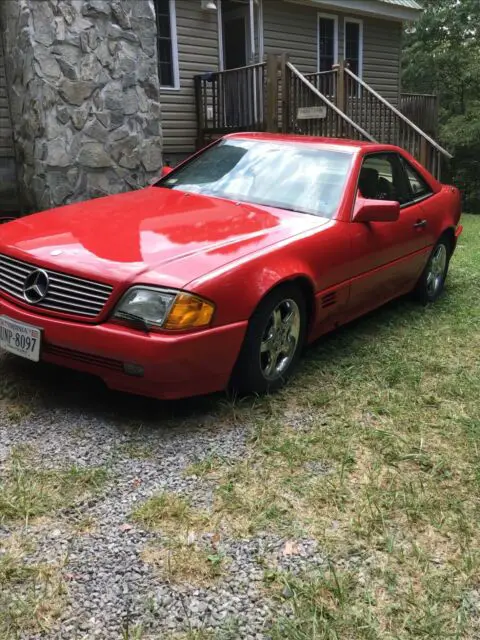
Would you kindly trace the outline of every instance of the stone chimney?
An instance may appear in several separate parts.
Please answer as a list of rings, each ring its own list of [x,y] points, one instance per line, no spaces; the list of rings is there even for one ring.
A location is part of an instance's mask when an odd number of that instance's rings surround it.
[[[20,190],[27,206],[34,210],[45,209],[72,202],[141,187],[158,174],[162,164],[162,139],[154,7],[152,0],[0,0],[0,19],[5,41],[8,86],[17,156],[19,160]]]

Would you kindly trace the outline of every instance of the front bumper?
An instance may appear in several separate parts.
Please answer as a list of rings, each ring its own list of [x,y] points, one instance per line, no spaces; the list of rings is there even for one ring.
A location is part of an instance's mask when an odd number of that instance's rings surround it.
[[[247,321],[199,332],[181,335],[147,334],[112,324],[87,325],[35,314],[0,298],[0,314],[43,329],[41,360],[88,373],[100,377],[112,389],[163,399],[174,399],[211,393],[225,389],[239,353],[247,326]],[[143,368],[143,377],[135,377],[124,372],[125,363]]]

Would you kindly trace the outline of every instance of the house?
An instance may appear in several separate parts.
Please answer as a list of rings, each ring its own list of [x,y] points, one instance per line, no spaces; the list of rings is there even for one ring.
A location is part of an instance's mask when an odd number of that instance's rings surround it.
[[[342,57],[349,60],[353,71],[374,89],[394,105],[399,105],[401,88],[400,69],[403,23],[418,19],[422,7],[413,0],[225,0],[210,2],[183,0],[156,0],[156,4],[161,10],[160,22],[169,26],[159,41],[164,62],[160,65],[165,74],[160,86],[164,128],[164,153],[167,160],[172,162],[194,150],[197,135],[193,79],[195,75],[241,67],[262,61],[267,53],[288,52],[292,63],[304,74],[327,71]]]
[[[23,209],[38,209],[143,186],[157,175],[163,163],[175,164],[210,139],[229,130],[269,129],[338,136],[350,135],[372,139],[388,135],[394,141],[406,141],[426,163],[440,152],[423,132],[418,133],[396,109],[402,107],[400,64],[403,23],[417,19],[422,9],[415,0],[41,0],[12,0],[0,3],[0,21],[3,55],[0,59],[0,167],[7,167],[11,190],[17,187]],[[426,99],[409,96],[408,106],[419,105],[431,120]]]

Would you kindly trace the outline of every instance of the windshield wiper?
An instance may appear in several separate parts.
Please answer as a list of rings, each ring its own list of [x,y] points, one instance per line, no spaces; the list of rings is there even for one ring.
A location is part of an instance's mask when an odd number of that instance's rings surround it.
[[[150,333],[148,325],[144,318],[135,314],[130,313],[125,311],[118,311],[116,316],[132,322],[132,326],[136,326],[143,331],[148,334]]]

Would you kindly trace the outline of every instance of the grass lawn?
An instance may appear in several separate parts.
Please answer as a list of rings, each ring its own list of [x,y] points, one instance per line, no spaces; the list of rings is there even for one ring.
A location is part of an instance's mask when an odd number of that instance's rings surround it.
[[[480,638],[480,216],[464,216],[465,230],[453,260],[445,294],[435,305],[423,308],[404,298],[323,339],[309,351],[294,381],[280,395],[227,407],[224,412],[252,425],[248,452],[239,463],[212,456],[200,461],[185,471],[214,486],[213,508],[208,516],[177,497],[158,496],[141,506],[132,516],[146,527],[164,530],[178,546],[188,530],[215,531],[222,537],[249,537],[265,531],[283,535],[289,542],[288,553],[294,554],[297,539],[314,537],[327,557],[326,568],[292,575],[266,565],[264,591],[272,606],[273,640],[433,638]]]
[[[264,636],[272,640],[333,640],[480,639],[480,216],[464,216],[465,231],[454,256],[445,295],[433,306],[422,307],[407,299],[398,300],[325,338],[309,349],[294,379],[279,395],[230,403],[223,395],[176,404],[153,403],[152,429],[130,425],[137,436],[112,443],[106,467],[62,466],[43,449],[43,458],[36,455],[37,426],[42,427],[42,407],[64,411],[76,396],[68,395],[57,405],[47,395],[57,393],[57,383],[46,381],[40,393],[38,370],[0,368],[0,400],[6,420],[0,427],[9,438],[29,420],[31,446],[11,447],[0,461],[0,638],[38,637],[61,624],[72,596],[66,581],[68,557],[50,558],[36,549],[45,529],[69,530],[94,546],[95,512],[88,507],[89,499],[107,500],[115,470],[120,484],[124,457],[137,461],[138,476],[123,486],[125,500],[153,475],[170,431],[180,426],[190,439],[201,438],[197,452],[215,442],[196,425],[207,416],[224,439],[231,430],[241,432],[241,452],[233,445],[196,459],[180,441],[167,490],[160,470],[153,488],[164,487],[160,494],[144,493],[128,507],[126,529],[156,531],[138,551],[143,563],[151,568],[152,582],[170,586],[172,594],[199,589],[204,595],[235,582],[235,548],[255,537],[278,542],[282,558],[259,551],[252,563],[260,568],[253,607],[265,607],[270,618]],[[191,628],[187,634],[149,635],[143,617],[126,629],[123,638],[161,638],[180,640],[238,640],[237,626],[215,631]],[[113,396],[107,392],[88,408],[88,416],[103,448],[103,432],[123,434],[122,408],[109,415]],[[316,545],[321,562],[300,561],[303,545]],[[132,401],[136,421],[146,400]],[[62,421],[60,434],[73,432]],[[243,451],[245,424],[249,439]],[[293,573],[285,572],[284,566],[298,567]]]

